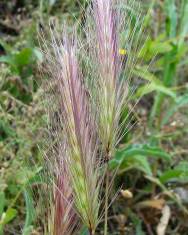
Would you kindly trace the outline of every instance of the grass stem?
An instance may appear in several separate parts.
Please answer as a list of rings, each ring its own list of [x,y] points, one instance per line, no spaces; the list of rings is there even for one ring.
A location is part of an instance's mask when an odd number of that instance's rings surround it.
[[[108,162],[107,164],[106,175],[106,179],[105,194],[105,215],[104,230],[104,235],[107,235],[108,233],[108,202],[109,186],[109,175],[108,166]]]

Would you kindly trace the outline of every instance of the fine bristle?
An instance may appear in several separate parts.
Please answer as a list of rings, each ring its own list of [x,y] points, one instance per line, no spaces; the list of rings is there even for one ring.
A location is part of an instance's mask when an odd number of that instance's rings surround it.
[[[100,160],[99,153],[97,150],[97,140],[94,125],[95,125],[89,104],[87,93],[79,66],[78,60],[79,52],[75,34],[70,37],[65,31],[62,37],[53,32],[51,43],[51,47],[52,51],[48,58],[49,50],[45,55],[49,76],[48,84],[45,88],[51,96],[54,103],[53,106],[48,109],[49,113],[57,113],[58,126],[55,130],[55,137],[61,139],[63,135],[66,152],[66,157],[62,153],[63,162],[67,167],[70,176],[70,180],[73,193],[75,207],[84,224],[90,229],[94,231],[99,222],[98,217],[100,202],[99,198],[100,176],[100,168],[99,170]]]
[[[47,36],[42,32],[40,36],[41,49],[44,55],[43,72],[45,78],[43,87],[44,103],[48,120],[49,143],[52,143],[51,152],[46,154],[45,158],[47,163],[48,177],[51,178],[49,186],[50,193],[49,216],[48,230],[55,235],[73,234],[79,223],[79,218],[91,234],[94,233],[104,212],[102,207],[101,190],[105,174],[107,175],[105,194],[105,213],[107,218],[108,198],[112,183],[109,183],[108,163],[110,159],[114,154],[115,149],[125,132],[125,120],[121,120],[122,113],[126,107],[131,96],[129,84],[138,59],[139,39],[142,29],[138,29],[140,13],[138,6],[136,15],[138,19],[132,28],[132,21],[133,15],[131,11],[135,8],[135,1],[124,1],[127,8],[123,8],[120,0],[92,0],[87,9],[83,30],[84,37],[78,35],[74,27],[71,33],[64,25],[61,32],[52,24]],[[120,32],[125,27],[125,36]],[[46,40],[50,35],[50,41]]]
[[[141,48],[139,38],[142,31],[142,22],[140,18],[141,13],[139,8],[139,4],[135,1],[104,0],[93,0],[91,5],[88,10],[85,28],[87,39],[87,46],[88,50],[86,52],[89,56],[89,61],[92,61],[90,66],[89,79],[90,77],[89,85],[92,96],[95,101],[93,102],[97,113],[99,137],[100,138],[104,154],[108,155],[107,158],[113,155],[115,148],[121,139],[125,131],[122,127],[126,128],[124,125],[129,115],[122,122],[121,117],[122,113],[127,106],[127,104],[135,90],[135,87],[131,92],[130,81],[133,76],[133,72],[136,67],[138,56],[138,52]],[[135,17],[134,25],[132,26],[133,17]],[[137,8],[137,13],[131,13]]]

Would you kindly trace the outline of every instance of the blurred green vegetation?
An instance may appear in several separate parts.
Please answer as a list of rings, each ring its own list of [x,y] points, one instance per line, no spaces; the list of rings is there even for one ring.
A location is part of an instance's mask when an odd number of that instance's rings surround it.
[[[132,192],[133,197],[128,199],[120,195],[112,206],[110,213],[110,234],[128,234],[132,235],[153,234],[160,221],[162,212],[160,203],[163,202],[171,208],[171,217],[166,234],[175,234],[187,235],[188,226],[185,222],[188,218],[188,164],[187,160],[188,150],[187,142],[188,132],[188,49],[187,41],[188,37],[188,0],[169,0],[159,1],[141,1],[147,15],[144,26],[147,30],[150,37],[146,41],[138,56],[142,63],[134,69],[134,74],[148,82],[146,86],[143,82],[138,88],[130,103],[130,110],[125,110],[125,116],[132,108],[132,102],[139,100],[138,104],[131,113],[134,121],[139,123],[126,134],[110,164],[111,169],[119,169],[115,181],[114,190],[122,187]],[[0,234],[8,235],[19,234],[43,234],[40,225],[36,224],[33,215],[35,205],[29,190],[29,184],[35,187],[39,180],[36,176],[41,169],[40,165],[33,164],[33,168],[28,166],[28,162],[35,163],[41,156],[39,149],[45,130],[45,121],[42,103],[40,85],[42,77],[38,65],[42,63],[42,55],[38,47],[38,29],[42,26],[48,25],[49,19],[57,20],[61,23],[65,19],[69,22],[82,19],[86,1],[61,0],[36,1],[28,0],[17,0],[11,1],[1,0],[0,5],[0,113]],[[154,57],[151,68],[147,73],[145,69]]]

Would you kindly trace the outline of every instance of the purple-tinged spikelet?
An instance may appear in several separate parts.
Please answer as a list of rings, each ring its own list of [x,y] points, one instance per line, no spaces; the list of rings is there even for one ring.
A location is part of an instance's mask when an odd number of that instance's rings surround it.
[[[40,195],[41,205],[40,205],[43,212],[42,219],[44,226],[44,234],[49,235],[73,235],[77,231],[78,227],[78,219],[75,211],[73,205],[73,191],[70,180],[70,176],[67,170],[67,166],[64,160],[66,153],[65,144],[61,141],[54,143],[48,138],[47,144],[45,147],[46,150],[44,156],[44,171],[42,177],[42,181],[46,182],[46,187],[39,191]]]
[[[99,120],[100,130],[100,134],[101,140],[107,154],[112,150],[114,141],[114,131],[116,127],[115,118],[115,113],[116,91],[117,81],[119,74],[119,64],[117,34],[117,16],[115,11],[113,8],[113,0],[107,0],[105,1],[101,0],[94,0],[93,3],[93,9],[97,39],[98,44],[96,48],[97,52],[97,56],[99,65],[99,88],[101,93],[99,98],[101,99],[100,106]]]
[[[89,82],[91,92],[95,100],[94,102],[94,109],[97,114],[98,124],[98,128],[97,128],[102,147],[103,159],[107,163],[114,154],[115,148],[121,138],[122,132],[122,127],[125,122],[125,119],[121,124],[121,117],[123,110],[127,105],[128,91],[128,84],[134,65],[134,56],[129,54],[132,49],[133,38],[135,29],[131,30],[132,15],[127,11],[124,15],[122,12],[122,5],[123,3],[127,4],[128,1],[112,0],[92,0],[87,19],[86,30],[89,51],[89,55],[91,60],[91,76],[89,73],[89,77],[92,77],[92,82]],[[105,219],[104,234],[107,235],[108,204],[109,188],[109,172],[108,169],[106,174],[105,207]],[[125,29],[124,34],[126,34],[126,41],[124,44],[121,36],[122,32],[121,31],[124,24],[129,29]],[[126,73],[123,72],[127,69]],[[137,49],[135,48],[133,52]]]
[[[91,90],[95,99],[95,103],[98,119],[98,129],[100,138],[107,161],[113,154],[115,147],[120,139],[122,123],[120,124],[121,113],[126,104],[127,104],[129,80],[134,66],[134,55],[130,56],[129,55],[133,43],[134,31],[134,27],[131,31],[131,24],[132,16],[126,12],[122,12],[122,5],[124,1],[114,0],[93,0],[89,10],[87,23],[86,26],[86,30],[88,41],[89,52],[92,62],[92,72],[94,87],[92,83]],[[122,31],[123,26],[127,27],[126,32],[126,40],[125,44],[122,39]],[[122,77],[123,74],[126,69],[126,76]],[[137,44],[134,50],[133,48],[133,52],[137,50]]]
[[[99,167],[100,162],[97,156],[97,143],[93,119],[89,105],[85,88],[78,61],[78,52],[76,38],[67,36],[65,32],[62,38],[52,35],[52,43],[53,53],[47,52],[46,57],[49,75],[48,87],[53,98],[55,108],[51,108],[50,112],[55,109],[57,113],[59,125],[58,138],[63,136],[65,142],[66,156],[61,155],[64,159],[62,164],[66,164],[70,179],[73,195],[74,204],[78,214],[83,222],[88,228],[90,232],[94,232],[99,221],[99,208],[100,204],[99,195],[99,190],[101,179],[98,177],[100,176]],[[62,182],[59,178],[59,183],[61,183],[58,187],[62,185]],[[55,200],[59,199],[57,196]]]
[[[49,46],[44,39],[42,47],[45,57],[45,63],[49,79],[46,80],[44,90],[46,95],[45,100],[48,113],[50,117],[49,128],[52,135],[52,141],[58,150],[58,154],[53,155],[56,161],[48,160],[52,166],[56,166],[52,174],[54,180],[52,210],[53,226],[52,227],[55,235],[64,234],[73,231],[70,225],[75,216],[73,204],[83,223],[88,227],[90,234],[94,234],[96,227],[99,223],[100,191],[101,175],[99,170],[101,165],[101,158],[99,152],[99,143],[102,144],[102,148],[104,156],[103,160],[108,161],[113,154],[114,150],[119,138],[121,128],[120,119],[122,110],[127,101],[129,76],[132,71],[132,56],[122,59],[122,55],[127,55],[126,51],[131,52],[132,42],[127,44],[127,48],[122,47],[120,32],[124,20],[117,6],[118,0],[92,0],[92,6],[89,11],[89,15],[86,28],[88,38],[87,57],[91,55],[89,59],[92,63],[86,68],[82,68],[84,71],[93,68],[89,72],[90,80],[85,81],[79,62],[80,57],[76,33],[70,36],[65,32],[61,37],[56,31],[51,29],[51,41]],[[122,79],[122,71],[129,68],[126,79]],[[90,92],[86,91],[85,82],[92,86]],[[106,208],[108,205],[108,191],[105,200]],[[129,32],[128,40],[132,39],[131,32]],[[97,125],[94,119],[97,115]],[[62,141],[64,148],[60,148]],[[96,136],[99,135],[99,142]],[[92,102],[92,108],[89,106]]]
[[[53,234],[56,235],[72,235],[74,230],[75,228],[76,230],[76,222],[78,222],[77,217],[76,219],[76,214],[73,208],[73,193],[70,181],[70,177],[69,176],[66,168],[66,164],[63,164],[62,159],[63,159],[62,152],[61,152],[59,157],[61,158],[59,159],[60,163],[55,173],[59,175],[56,176],[56,184],[54,184],[54,218],[52,218],[54,222],[53,221],[54,228],[53,226],[54,231]]]

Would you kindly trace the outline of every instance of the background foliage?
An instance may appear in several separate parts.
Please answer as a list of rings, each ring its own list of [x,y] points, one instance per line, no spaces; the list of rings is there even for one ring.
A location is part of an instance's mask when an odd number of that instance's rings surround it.
[[[187,145],[188,131],[188,66],[188,47],[187,43],[188,29],[188,0],[158,0],[154,1],[141,1],[146,15],[145,26],[149,32],[149,36],[139,55],[143,66],[137,66],[134,72],[142,80],[148,81],[147,85],[140,84],[136,93],[131,99],[129,110],[125,110],[125,116],[135,102],[140,100],[132,112],[132,124],[139,122],[125,135],[110,165],[111,169],[118,169],[117,175],[115,179],[114,190],[122,187],[122,192],[117,198],[110,210],[109,221],[110,234],[161,234],[157,228],[161,226],[160,219],[168,215],[164,208],[169,208],[170,214],[166,234],[187,235],[188,203],[188,164],[187,159],[188,149]],[[37,65],[42,63],[42,53],[38,50],[37,29],[47,26],[49,18],[62,22],[63,18],[70,22],[82,19],[86,0],[78,2],[71,0],[50,0],[46,1],[18,0],[11,1],[1,0],[0,5],[0,116],[0,234],[42,234],[40,224],[36,224],[33,216],[34,206],[33,199],[28,189],[28,183],[32,183],[34,189],[39,182],[37,174],[41,169],[40,164],[32,168],[26,163],[40,160],[41,154],[37,146],[40,145],[44,131],[45,121],[41,101],[41,93],[40,89],[41,75]],[[145,67],[154,56],[156,56],[149,71],[145,73]]]

